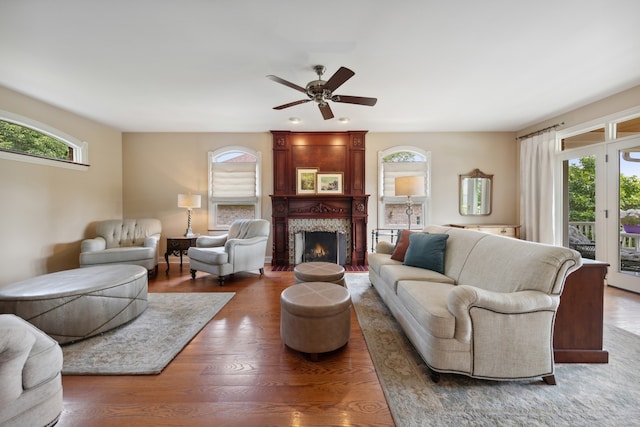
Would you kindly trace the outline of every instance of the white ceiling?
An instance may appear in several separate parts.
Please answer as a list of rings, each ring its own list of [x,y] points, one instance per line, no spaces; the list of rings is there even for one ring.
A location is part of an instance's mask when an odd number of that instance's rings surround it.
[[[640,84],[640,1],[636,0],[439,0],[398,1],[360,0],[172,0],[0,0],[0,84],[38,99],[126,131],[264,132],[273,129],[310,130],[365,129],[371,131],[515,131]],[[320,63],[327,67],[325,81],[342,65],[357,73],[335,93],[379,98],[375,107],[331,103],[336,119],[324,121],[316,105],[308,103],[278,111],[271,107],[304,98],[304,94],[265,78],[270,73],[301,86],[316,78],[312,66]],[[293,116],[303,119],[297,126],[287,122]],[[347,126],[336,121],[340,117],[352,118]]]

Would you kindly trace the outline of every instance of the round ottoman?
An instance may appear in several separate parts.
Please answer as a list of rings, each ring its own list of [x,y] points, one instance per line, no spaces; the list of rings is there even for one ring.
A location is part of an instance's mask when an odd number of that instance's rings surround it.
[[[281,295],[281,336],[285,344],[292,349],[311,355],[312,360],[317,360],[319,353],[328,352],[340,348],[348,342],[350,334],[350,325],[351,301],[349,292],[346,288],[327,282],[310,282],[297,284],[284,290]]]
[[[12,313],[26,320],[62,344],[90,337],[119,326],[137,317],[147,308],[147,270],[143,267],[135,265],[115,264],[107,266],[98,266],[68,270],[39,276],[19,282],[0,287],[0,313]]]
[[[329,282],[344,286],[345,286],[344,275],[346,270],[341,265],[327,262],[308,262],[299,264],[294,267],[294,275],[296,283],[309,282]]]

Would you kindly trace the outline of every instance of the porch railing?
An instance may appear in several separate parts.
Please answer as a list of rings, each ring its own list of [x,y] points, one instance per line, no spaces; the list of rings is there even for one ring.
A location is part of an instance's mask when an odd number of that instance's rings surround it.
[[[626,233],[622,230],[620,230],[620,243],[622,248],[626,248],[634,250],[640,252],[640,235],[636,234]],[[583,235],[587,236],[590,240],[594,242],[596,241],[595,228],[595,222],[569,222],[569,225],[575,226]]]

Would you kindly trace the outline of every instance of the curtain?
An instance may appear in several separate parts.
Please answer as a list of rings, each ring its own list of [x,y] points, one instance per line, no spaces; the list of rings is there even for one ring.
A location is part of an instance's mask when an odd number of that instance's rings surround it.
[[[521,206],[520,205],[521,238],[526,240],[549,244],[554,244],[554,224],[554,179],[555,130],[551,130],[531,136],[521,141],[520,160]]]
[[[256,162],[215,162],[212,164],[211,181],[212,196],[213,200],[231,200],[235,199],[252,200],[256,199]]]

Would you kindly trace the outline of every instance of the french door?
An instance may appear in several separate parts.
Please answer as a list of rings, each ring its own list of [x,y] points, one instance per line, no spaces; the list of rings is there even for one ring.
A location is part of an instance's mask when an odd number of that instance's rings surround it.
[[[606,223],[607,247],[604,259],[610,264],[607,280],[610,285],[640,293],[640,231],[631,229],[625,230],[622,223],[621,216],[632,216],[636,214],[635,209],[640,215],[640,196],[636,182],[640,181],[640,136],[632,136],[607,144],[607,166],[606,183],[608,191],[607,202],[609,213]]]

